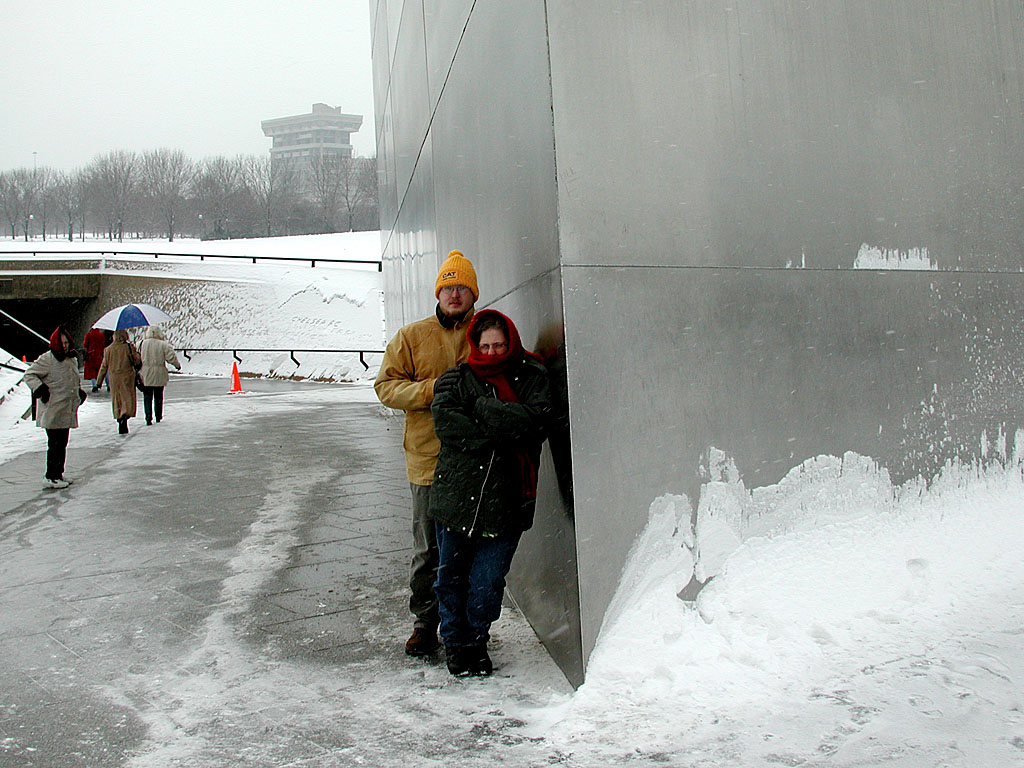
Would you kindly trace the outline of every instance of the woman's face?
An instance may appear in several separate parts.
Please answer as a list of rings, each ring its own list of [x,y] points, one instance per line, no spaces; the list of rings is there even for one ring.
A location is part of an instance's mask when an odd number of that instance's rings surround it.
[[[501,330],[496,328],[488,328],[481,333],[478,348],[482,354],[490,356],[504,354],[508,348],[507,338]]]

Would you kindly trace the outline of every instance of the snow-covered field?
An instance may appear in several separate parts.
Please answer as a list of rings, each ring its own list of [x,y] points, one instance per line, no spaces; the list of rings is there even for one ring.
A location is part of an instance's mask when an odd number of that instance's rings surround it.
[[[650,487],[650,521],[635,544],[590,663],[587,683],[572,695],[539,691],[527,700],[507,702],[507,713],[524,721],[532,739],[509,747],[508,765],[637,766],[865,766],[1005,768],[1024,765],[1024,487],[1019,451],[1012,452],[1000,468],[949,467],[935,483],[895,487],[869,457],[811,457],[774,487],[746,490],[729,458],[721,455],[700,499],[663,495],[662,489]],[[305,294],[298,279],[282,290],[282,308],[307,299],[319,310],[328,295],[364,294],[369,288],[317,284],[320,273],[307,270]],[[28,402],[17,395],[0,408],[0,462],[31,440],[33,425],[11,419]],[[81,432],[112,433],[106,401],[86,402]],[[692,603],[676,596],[694,575],[713,578]],[[0,376],[5,392],[11,379]]]

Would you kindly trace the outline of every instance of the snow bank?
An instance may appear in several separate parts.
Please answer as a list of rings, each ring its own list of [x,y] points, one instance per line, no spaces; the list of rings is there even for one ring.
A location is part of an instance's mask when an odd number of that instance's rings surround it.
[[[27,364],[17,359],[5,350],[0,347],[0,362],[9,367],[0,367],[0,434],[17,422],[29,408],[31,404],[31,394],[27,387],[21,384],[22,373],[12,368],[24,369]],[[4,460],[4,449],[0,446],[0,461]]]
[[[845,765],[1013,765],[1024,759],[1024,605],[1024,485],[1019,464],[988,470],[950,468],[928,489],[918,483],[895,489],[874,462],[856,455],[816,457],[791,471],[778,485],[747,492],[726,456],[713,453],[692,531],[690,502],[683,496],[663,496],[652,503],[648,525],[635,544],[589,664],[587,682],[577,693],[542,715],[537,724],[567,754],[583,748],[607,761],[672,754],[694,765],[830,764]],[[703,565],[708,582],[691,604],[676,596]]]

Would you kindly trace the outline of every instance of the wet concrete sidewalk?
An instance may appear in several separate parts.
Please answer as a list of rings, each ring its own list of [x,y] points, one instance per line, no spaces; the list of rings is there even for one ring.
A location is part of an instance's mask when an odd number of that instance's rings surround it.
[[[0,766],[206,766],[491,765],[503,759],[518,765],[547,764],[542,741],[519,732],[524,723],[513,710],[536,707],[569,690],[520,615],[509,606],[494,630],[495,679],[452,681],[441,661],[405,658],[401,646],[411,625],[405,585],[409,549],[409,493],[402,456],[401,421],[383,416],[371,397],[336,387],[246,381],[247,396],[226,397],[224,381],[178,378],[169,385],[165,422],[149,427],[135,418],[129,437],[117,438],[112,420],[92,423],[72,432],[67,474],[76,480],[67,491],[41,490],[44,438],[34,450],[0,466]]]

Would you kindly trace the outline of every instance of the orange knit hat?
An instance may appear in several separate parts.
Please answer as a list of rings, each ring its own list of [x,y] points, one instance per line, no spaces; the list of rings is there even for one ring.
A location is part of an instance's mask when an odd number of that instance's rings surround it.
[[[476,273],[470,260],[463,255],[461,251],[452,250],[441,266],[435,285],[435,297],[438,297],[441,289],[446,286],[463,285],[467,287],[473,292],[474,301],[479,298],[479,293]]]

